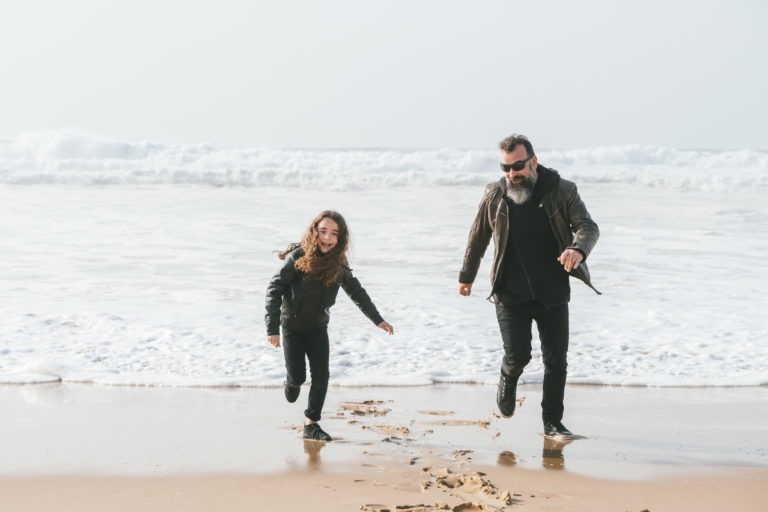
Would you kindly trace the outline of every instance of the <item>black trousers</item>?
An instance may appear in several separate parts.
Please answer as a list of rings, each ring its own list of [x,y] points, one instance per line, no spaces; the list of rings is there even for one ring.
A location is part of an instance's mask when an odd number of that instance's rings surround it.
[[[287,375],[287,383],[292,386],[299,386],[306,381],[306,361],[308,359],[311,377],[311,383],[308,400],[308,406],[304,413],[306,417],[314,421],[319,421],[326,396],[329,378],[329,340],[326,326],[312,331],[296,331],[283,329],[283,344]]]
[[[519,377],[531,359],[532,323],[535,320],[539,333],[544,369],[542,409],[542,419],[547,422],[557,423],[562,420],[564,408],[563,402],[567,370],[567,355],[569,339],[569,316],[567,303],[547,308],[537,300],[519,305],[505,305],[501,302],[496,302],[496,312],[504,347],[505,354],[503,358],[501,370],[505,375],[515,378]]]

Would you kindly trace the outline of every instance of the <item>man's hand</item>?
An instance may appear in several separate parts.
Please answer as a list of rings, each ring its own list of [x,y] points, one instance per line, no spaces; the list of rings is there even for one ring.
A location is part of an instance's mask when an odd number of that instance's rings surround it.
[[[564,269],[568,272],[577,268],[584,258],[583,254],[579,251],[574,249],[567,249],[558,257],[558,261],[563,265]]]
[[[472,287],[472,283],[460,283],[459,290],[459,294],[463,296],[470,296]]]
[[[278,348],[280,347],[280,336],[278,335],[272,335],[268,336],[268,341],[273,347]]]
[[[393,335],[394,331],[394,329],[392,325],[385,321],[382,321],[382,322],[378,324],[378,327],[386,331],[388,334]]]

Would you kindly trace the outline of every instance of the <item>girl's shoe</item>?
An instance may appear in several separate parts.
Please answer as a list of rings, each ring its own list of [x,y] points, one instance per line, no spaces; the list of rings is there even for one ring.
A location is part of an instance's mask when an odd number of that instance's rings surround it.
[[[304,426],[304,433],[303,437],[307,439],[319,441],[330,441],[332,440],[331,436],[324,432],[318,423],[311,423]]]

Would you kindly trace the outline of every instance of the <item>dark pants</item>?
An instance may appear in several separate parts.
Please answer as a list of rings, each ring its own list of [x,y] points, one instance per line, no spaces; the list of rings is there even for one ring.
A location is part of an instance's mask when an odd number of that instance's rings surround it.
[[[564,407],[563,403],[567,369],[567,356],[569,333],[569,316],[567,302],[547,309],[537,300],[520,305],[507,306],[500,302],[496,302],[496,312],[504,347],[505,354],[502,363],[502,371],[505,375],[515,378],[519,377],[531,359],[532,321],[536,321],[540,339],[544,370],[542,409],[543,421],[555,423],[562,421]]]
[[[319,421],[326,396],[329,378],[329,340],[326,326],[312,331],[295,331],[283,329],[283,344],[287,375],[287,383],[292,386],[299,386],[306,381],[306,367],[305,356],[309,361],[311,380],[308,402],[308,406],[304,413],[306,417],[314,421]]]

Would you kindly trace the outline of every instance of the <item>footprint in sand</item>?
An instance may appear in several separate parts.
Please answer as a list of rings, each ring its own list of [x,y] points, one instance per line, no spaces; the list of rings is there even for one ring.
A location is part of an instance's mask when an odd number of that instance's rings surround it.
[[[485,478],[485,474],[480,472],[457,473],[447,467],[426,467],[422,470],[429,475],[429,479],[422,484],[425,489],[433,485],[451,495],[460,499],[466,499],[472,496],[478,496],[497,501],[504,505],[510,505],[514,501],[509,491],[501,491],[489,480]],[[470,508],[460,510],[474,510]],[[485,510],[484,507],[477,510]]]
[[[387,414],[392,410],[383,406],[384,402],[382,401],[370,400],[366,400],[361,402],[344,402],[340,404],[341,411],[346,411],[353,415],[366,416],[382,416]]]
[[[437,503],[433,505],[426,505],[422,504],[416,505],[399,505],[393,506],[387,505],[371,504],[365,505],[360,508],[361,512],[438,512],[442,511],[459,512],[487,512],[489,509],[484,505],[469,502],[451,506],[447,504]]]
[[[479,426],[482,428],[489,428],[490,424],[490,420],[450,420],[448,421],[443,421],[439,423],[442,426]]]
[[[475,510],[480,511],[484,509],[478,508],[459,508],[467,504],[463,504],[453,507],[443,503],[436,503],[432,505],[421,504],[415,505],[400,505],[392,506],[388,505],[370,504],[362,506],[360,510],[363,512],[431,512],[446,511],[467,512]]]

